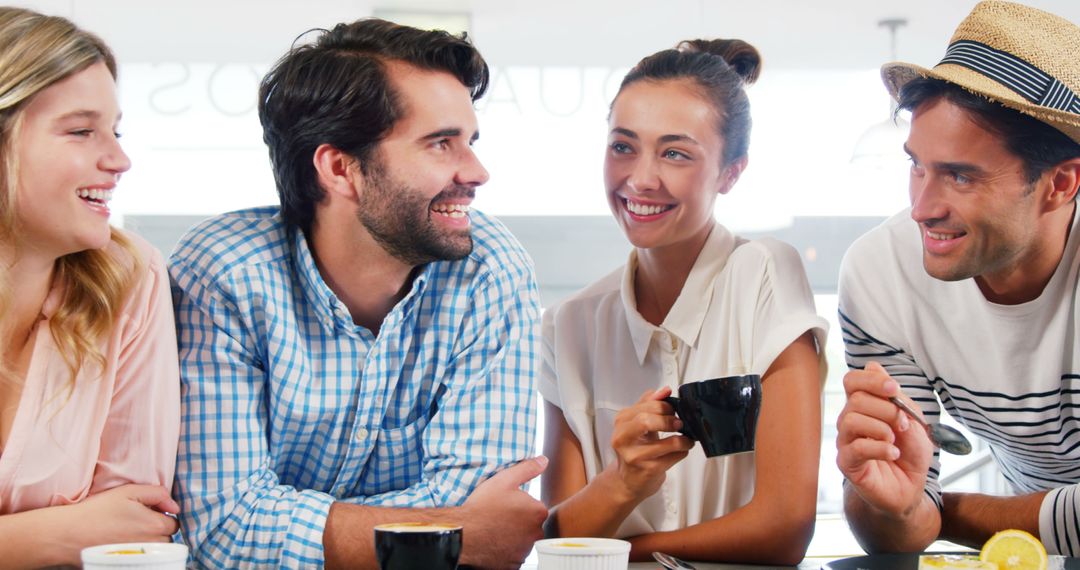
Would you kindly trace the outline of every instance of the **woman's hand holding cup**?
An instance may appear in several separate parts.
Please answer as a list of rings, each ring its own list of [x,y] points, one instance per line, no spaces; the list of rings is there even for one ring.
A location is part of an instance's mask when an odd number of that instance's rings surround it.
[[[676,417],[672,406],[663,400],[672,394],[670,387],[663,387],[657,390],[645,392],[634,405],[620,411],[615,418],[612,440],[612,445],[618,459],[612,465],[628,500],[639,502],[657,492],[665,479],[667,470],[687,456],[694,442],[684,435],[659,436],[661,432],[678,432],[683,423]]]

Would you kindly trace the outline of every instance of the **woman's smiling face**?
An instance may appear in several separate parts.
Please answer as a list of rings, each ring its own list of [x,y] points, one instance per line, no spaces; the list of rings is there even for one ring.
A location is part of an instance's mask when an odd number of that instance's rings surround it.
[[[119,145],[116,130],[120,117],[114,78],[104,63],[97,63],[50,86],[34,96],[22,111],[23,115],[13,148],[18,166],[16,209],[20,233],[20,245],[57,257],[80,251],[105,247],[110,239],[108,204],[121,174],[130,168],[130,161]]]
[[[703,242],[713,225],[713,206],[718,193],[727,193],[741,169],[721,165],[724,142],[717,131],[718,114],[690,79],[659,80],[640,80],[628,86],[615,98],[610,115],[608,142],[604,165],[604,176],[609,205],[617,221],[633,245],[640,248],[652,248]]]

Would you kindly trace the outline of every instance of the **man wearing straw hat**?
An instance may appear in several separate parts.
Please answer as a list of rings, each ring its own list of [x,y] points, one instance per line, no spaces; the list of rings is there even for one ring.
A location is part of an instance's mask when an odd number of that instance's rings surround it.
[[[943,60],[931,70],[900,62],[883,66],[884,83],[903,108],[912,111],[912,128],[904,149],[911,156],[910,208],[859,239],[848,252],[841,270],[840,317],[851,370],[844,379],[847,402],[838,420],[837,464],[845,476],[845,512],[856,536],[867,551],[918,551],[940,538],[978,547],[997,530],[1018,527],[1039,536],[1049,552],[1080,556],[1076,519],[1080,518],[1080,306],[1077,293],[1080,253],[1075,197],[1080,178],[1080,28],[1067,20],[1029,7],[995,0],[979,3],[957,29]],[[887,399],[893,395],[918,408],[930,424],[941,420],[940,407],[988,444],[994,459],[1016,493],[1008,497],[941,492],[938,456],[927,434]]]

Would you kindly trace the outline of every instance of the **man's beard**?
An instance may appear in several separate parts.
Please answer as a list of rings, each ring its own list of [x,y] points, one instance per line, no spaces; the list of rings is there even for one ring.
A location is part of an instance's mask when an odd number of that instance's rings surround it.
[[[373,160],[366,176],[365,187],[357,211],[358,219],[378,243],[391,255],[406,264],[416,266],[439,260],[461,260],[471,253],[473,245],[470,229],[457,232],[440,232],[433,220],[431,206],[436,201],[462,196],[473,197],[476,191],[472,188],[454,184],[448,186],[432,199],[427,199],[422,193],[391,177],[384,168],[381,159]]]

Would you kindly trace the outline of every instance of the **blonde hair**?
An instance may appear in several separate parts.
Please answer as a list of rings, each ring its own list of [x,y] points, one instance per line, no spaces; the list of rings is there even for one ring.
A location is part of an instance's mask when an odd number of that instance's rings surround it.
[[[113,54],[100,38],[77,27],[69,20],[18,8],[0,7],[0,242],[13,248],[16,258],[19,254],[17,206],[18,164],[14,150],[22,124],[23,111],[30,100],[46,88],[97,63],[104,63],[115,79],[116,63]],[[80,368],[91,360],[103,368],[105,361],[98,341],[116,326],[117,316],[142,264],[139,254],[129,240],[113,228],[110,241],[129,255],[127,260],[109,251],[112,247],[69,254],[57,259],[53,281],[63,292],[58,308],[50,321],[50,331],[71,372],[70,389]],[[0,324],[11,306],[11,268],[0,263]],[[12,374],[8,363],[0,361],[0,376],[11,380]]]

